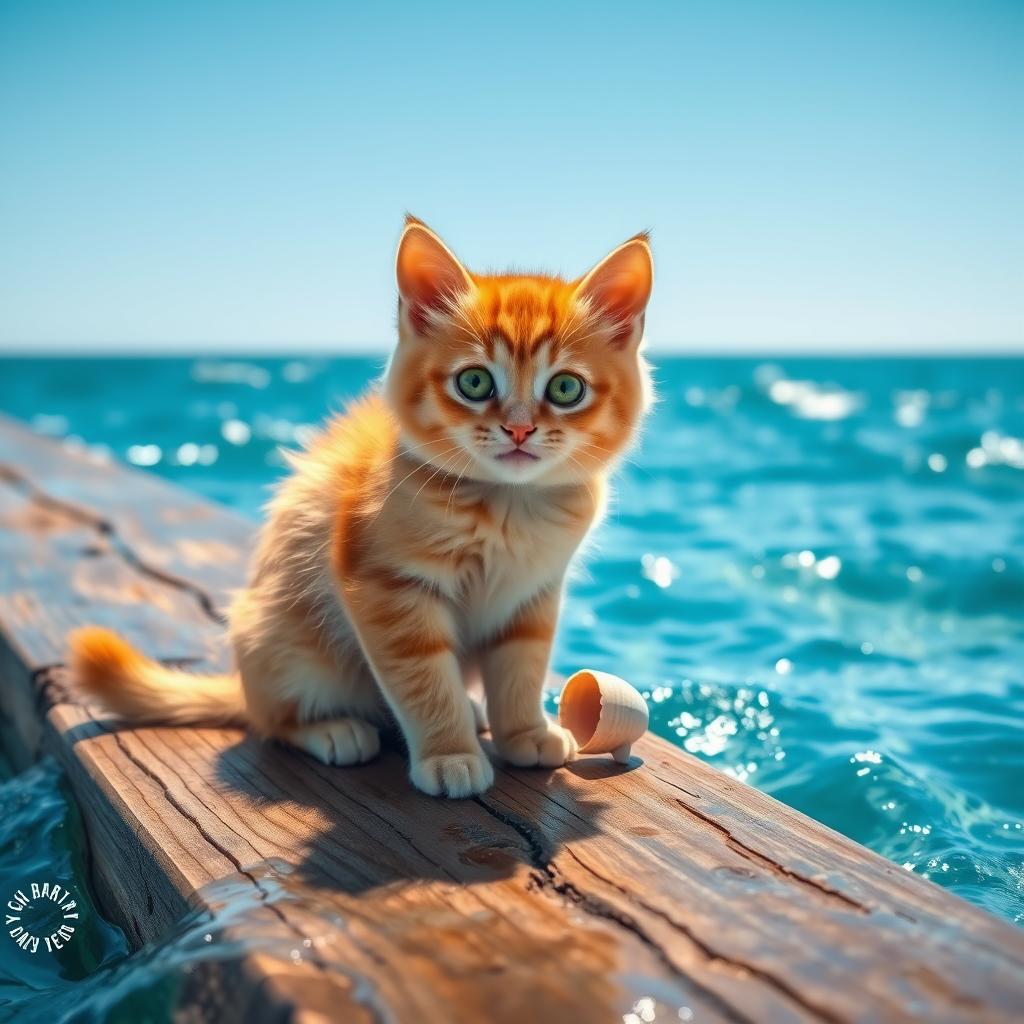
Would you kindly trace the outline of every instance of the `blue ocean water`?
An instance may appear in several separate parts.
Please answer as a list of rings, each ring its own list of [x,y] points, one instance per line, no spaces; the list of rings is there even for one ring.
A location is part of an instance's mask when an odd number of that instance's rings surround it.
[[[713,359],[656,358],[659,401],[641,444],[621,470],[614,506],[570,588],[554,663],[564,673],[584,664],[629,677],[650,695],[655,730],[697,755],[1010,921],[1024,922],[1024,359]],[[39,431],[144,467],[256,517],[270,484],[285,470],[278,446],[295,444],[381,370],[379,359],[0,360],[0,408],[28,421]]]
[[[54,1008],[79,1006],[82,986],[125,960],[129,947],[122,933],[98,914],[88,891],[85,861],[86,848],[80,819],[66,783],[56,763],[47,759],[0,785],[0,891],[5,914],[0,955],[0,1021],[32,1019],[55,1021]],[[42,897],[42,886],[58,885],[58,905]],[[61,936],[45,945],[62,924],[72,930],[66,940]],[[25,939],[39,938],[39,945]]]

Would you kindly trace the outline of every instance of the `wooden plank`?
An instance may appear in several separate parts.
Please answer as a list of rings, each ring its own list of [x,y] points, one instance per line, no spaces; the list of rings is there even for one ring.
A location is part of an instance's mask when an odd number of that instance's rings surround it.
[[[178,488],[152,474],[132,472],[108,459],[96,457],[83,447],[67,448],[35,434],[0,414],[0,471],[10,485],[25,492],[35,492],[38,506],[73,516],[92,529],[145,577],[165,578],[188,592],[197,580],[192,597],[215,617],[224,610],[229,592],[244,579],[247,552],[254,527],[250,521]]]
[[[85,621],[113,625],[154,657],[223,664],[217,610],[225,590],[241,581],[252,526],[162,482],[115,466],[96,472],[81,459],[4,421],[0,431],[0,701],[24,738],[34,735],[65,763],[86,817],[100,896],[137,942],[160,936],[188,905],[219,906],[242,951],[228,966],[232,1001],[219,1007],[223,1019],[268,1019],[294,1013],[333,1019],[419,1021],[622,1020],[624,1016],[727,1021],[966,1020],[1011,1021],[1024,1005],[1024,934],[652,736],[634,748],[642,760],[622,769],[606,758],[584,759],[561,771],[500,771],[493,791],[471,801],[441,802],[413,792],[396,749],[362,768],[327,768],[286,749],[259,744],[238,730],[117,727],[67,693],[61,665],[65,632]],[[223,563],[195,556],[207,536],[236,553]]]

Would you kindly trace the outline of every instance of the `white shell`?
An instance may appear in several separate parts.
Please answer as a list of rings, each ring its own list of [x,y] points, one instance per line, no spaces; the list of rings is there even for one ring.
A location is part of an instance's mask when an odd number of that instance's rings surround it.
[[[572,675],[564,685],[559,704],[559,722],[575,736],[580,753],[611,753],[616,761],[623,764],[628,763],[631,745],[647,731],[649,719],[649,710],[644,698],[631,684],[616,676],[595,670],[583,669]]]

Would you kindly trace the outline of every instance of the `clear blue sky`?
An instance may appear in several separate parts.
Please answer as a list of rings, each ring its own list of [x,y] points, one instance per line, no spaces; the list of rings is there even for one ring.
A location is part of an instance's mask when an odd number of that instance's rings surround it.
[[[393,250],[406,208],[430,222],[475,269],[515,265],[577,273],[640,228],[652,228],[658,273],[647,333],[658,349],[709,350],[1024,349],[1024,2],[930,1],[537,3],[143,2],[4,0],[0,4],[0,349],[383,349],[394,336]]]

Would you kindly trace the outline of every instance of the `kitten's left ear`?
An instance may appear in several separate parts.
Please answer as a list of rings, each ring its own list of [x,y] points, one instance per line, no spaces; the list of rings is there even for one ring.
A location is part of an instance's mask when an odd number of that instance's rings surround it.
[[[411,320],[421,334],[426,324],[426,310],[444,310],[454,297],[474,288],[470,275],[437,234],[418,219],[408,216],[399,245],[396,260],[396,278],[401,299],[408,307]]]
[[[618,328],[615,340],[622,340],[632,335],[638,326],[635,320],[643,315],[650,297],[653,281],[653,261],[647,231],[635,236],[614,250],[582,279],[577,287],[576,296],[588,299],[591,307],[612,321]]]

